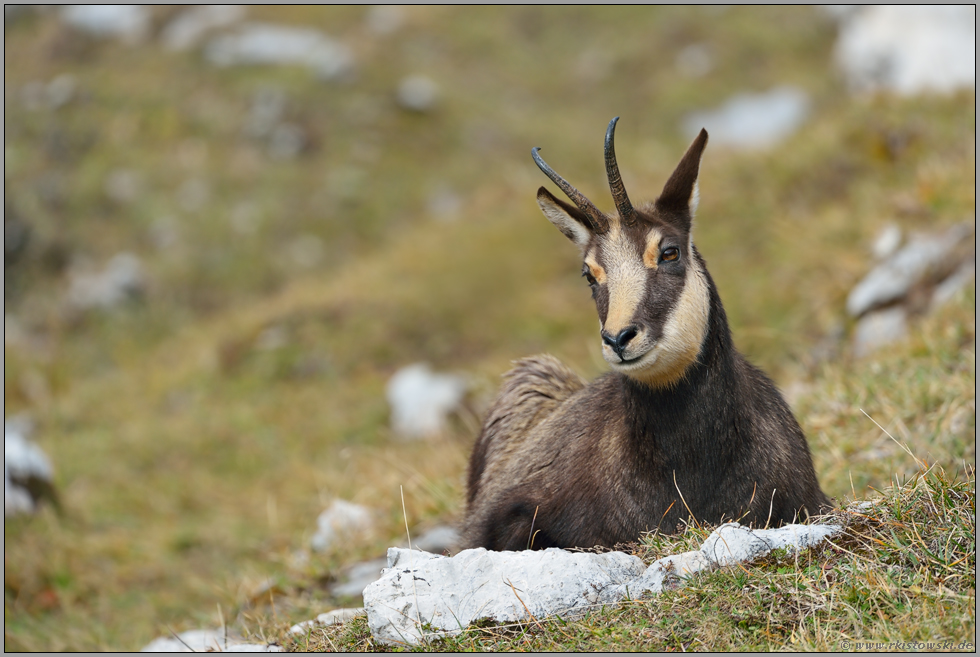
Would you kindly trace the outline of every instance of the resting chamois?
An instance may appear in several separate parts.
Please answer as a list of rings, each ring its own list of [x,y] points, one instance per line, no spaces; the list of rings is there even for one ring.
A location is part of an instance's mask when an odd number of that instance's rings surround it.
[[[609,123],[605,140],[605,165],[617,213],[606,215],[544,162],[535,148],[531,153],[539,168],[575,203],[573,207],[540,187],[536,199],[545,216],[583,252],[583,269],[599,314],[603,356],[613,370],[588,384],[552,356],[540,355],[517,361],[488,413],[471,456],[468,479],[468,507],[463,529],[463,546],[501,550],[604,546],[637,540],[645,530],[673,531],[690,516],[711,524],[734,520],[760,527],[790,522],[827,509],[830,503],[819,487],[804,434],[775,385],[735,350],[723,306],[704,261],[691,241],[692,220],[698,201],[698,170],[708,132],[701,130],[654,203],[634,208],[627,195],[615,159],[614,132],[618,116]]]

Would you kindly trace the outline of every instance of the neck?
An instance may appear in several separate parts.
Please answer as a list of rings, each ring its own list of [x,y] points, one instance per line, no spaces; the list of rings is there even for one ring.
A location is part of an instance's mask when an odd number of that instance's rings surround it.
[[[725,422],[731,413],[731,391],[735,385],[735,353],[725,311],[709,274],[705,270],[710,304],[708,326],[697,358],[674,383],[667,386],[654,386],[623,375],[623,388],[627,421],[632,425],[629,433],[636,441],[637,448],[643,450],[651,449],[661,454],[707,448],[708,441],[713,440],[711,426]],[[673,426],[698,427],[703,430],[681,436],[674,435]]]

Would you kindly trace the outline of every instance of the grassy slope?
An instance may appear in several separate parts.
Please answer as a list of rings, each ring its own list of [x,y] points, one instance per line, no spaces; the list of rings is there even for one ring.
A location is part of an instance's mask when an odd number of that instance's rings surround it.
[[[54,458],[68,513],[5,522],[5,648],[35,650],[135,648],[166,630],[216,624],[215,605],[253,631],[308,618],[326,605],[322,585],[341,564],[378,553],[401,533],[400,485],[414,527],[459,513],[463,469],[480,408],[512,358],[548,349],[590,377],[602,370],[587,293],[577,274],[574,251],[539,215],[531,197],[542,181],[526,151],[541,144],[550,163],[604,205],[599,142],[607,119],[621,114],[619,159],[633,197],[653,196],[687,143],[675,129],[684,110],[718,103],[730,93],[793,81],[815,94],[814,116],[806,128],[774,152],[743,155],[708,147],[696,239],[719,285],[740,347],[784,384],[804,379],[811,387],[796,403],[827,492],[862,497],[915,465],[862,414],[861,407],[922,458],[943,464],[952,476],[975,462],[975,360],[972,292],[898,349],[872,361],[814,364],[810,350],[836,327],[846,292],[867,268],[865,246],[886,219],[911,228],[949,225],[975,213],[975,105],[971,94],[935,99],[849,99],[827,66],[834,27],[807,9],[731,10],[722,16],[695,9],[417,9],[403,29],[385,40],[365,33],[361,8],[254,9],[254,16],[315,25],[352,43],[360,58],[359,79],[345,86],[325,85],[294,69],[213,70],[193,55],[85,42],[46,18],[18,22],[5,31],[5,205],[32,221],[36,242],[24,265],[5,273],[5,312],[14,313],[34,337],[5,344],[5,413],[28,409],[39,422],[38,441]],[[478,393],[453,435],[432,444],[403,444],[388,436],[383,383],[398,366],[422,359],[474,374]],[[153,283],[146,302],[111,315],[68,319],[56,310],[65,279],[48,265],[59,248],[101,262],[120,249],[136,250],[146,261]],[[269,84],[286,90],[290,119],[312,135],[312,147],[296,161],[276,162],[242,132],[251,96]],[[370,505],[382,513],[378,533],[335,553],[299,560],[319,510],[335,495]],[[66,109],[26,112],[19,103],[20,84],[69,71],[83,91]],[[416,116],[397,111],[390,99],[398,77],[420,70],[441,83],[444,101],[434,115]],[[708,41],[717,52],[717,70],[697,82],[682,81],[672,63],[678,47]],[[122,166],[139,172],[144,192],[130,205],[113,204],[101,190],[107,173]],[[318,236],[326,254],[321,264],[304,271],[284,257],[297,237]],[[465,200],[462,215],[448,224],[429,215],[426,199],[446,187]],[[193,177],[208,181],[211,197],[199,211],[181,210],[176,190]],[[178,246],[157,250],[151,237],[164,216],[177,226]],[[270,328],[287,337],[285,347],[263,351],[260,336]],[[258,218],[255,233],[234,229],[236,212]],[[269,577],[284,595],[265,605]]]

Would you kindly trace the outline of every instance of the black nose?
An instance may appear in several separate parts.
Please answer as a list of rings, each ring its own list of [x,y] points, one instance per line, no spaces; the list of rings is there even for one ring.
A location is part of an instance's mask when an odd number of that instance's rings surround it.
[[[623,352],[630,341],[637,335],[638,331],[637,326],[628,326],[621,331],[615,338],[604,330],[600,331],[604,343],[608,344],[621,359]]]

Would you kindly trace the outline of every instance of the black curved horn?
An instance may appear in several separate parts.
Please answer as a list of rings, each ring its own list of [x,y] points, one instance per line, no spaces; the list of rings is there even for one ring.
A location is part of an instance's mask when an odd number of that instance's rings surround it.
[[[620,174],[615,154],[614,139],[615,127],[620,117],[615,117],[610,122],[607,129],[605,140],[605,162],[611,193],[622,221],[627,225],[631,225],[635,222],[636,216],[635,210],[628,196]]]
[[[532,152],[532,157],[537,165],[566,195],[585,215],[592,231],[598,234],[605,233],[608,229],[608,221],[605,216],[591,201],[559,175],[538,155],[539,147],[533,147]]]

